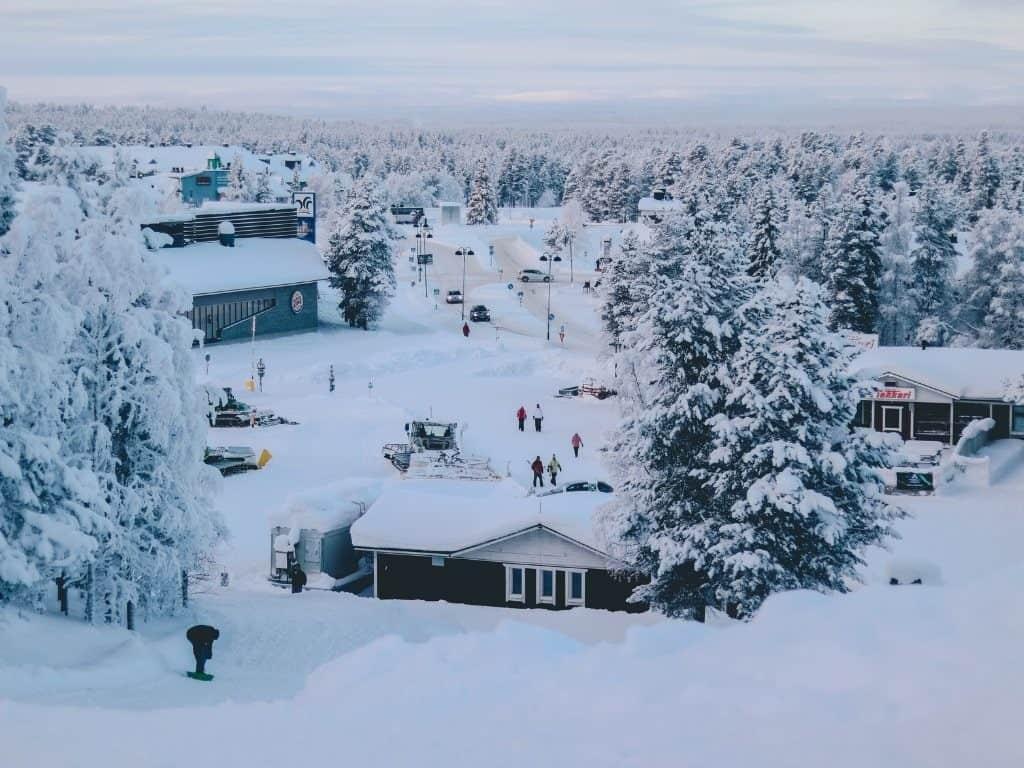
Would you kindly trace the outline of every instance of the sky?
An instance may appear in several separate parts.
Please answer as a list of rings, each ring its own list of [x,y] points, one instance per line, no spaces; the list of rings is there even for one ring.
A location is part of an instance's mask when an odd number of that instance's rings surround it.
[[[658,117],[852,115],[899,110],[935,115],[1024,114],[1024,0],[531,0],[507,1],[399,0],[0,0],[0,80],[13,100],[221,107],[333,117],[459,118],[614,115],[657,122]]]

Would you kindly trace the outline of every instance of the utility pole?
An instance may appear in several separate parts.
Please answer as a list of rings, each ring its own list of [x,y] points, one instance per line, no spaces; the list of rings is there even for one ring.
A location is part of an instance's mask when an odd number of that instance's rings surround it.
[[[462,285],[461,319],[465,322],[466,283],[467,267],[467,258],[476,254],[470,248],[462,247],[454,252],[456,256],[462,256],[463,260]]]

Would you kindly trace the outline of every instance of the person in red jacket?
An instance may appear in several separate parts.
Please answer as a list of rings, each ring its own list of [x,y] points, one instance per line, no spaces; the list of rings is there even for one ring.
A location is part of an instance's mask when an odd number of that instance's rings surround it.
[[[527,412],[524,405],[521,405],[516,414],[516,418],[518,423],[518,427],[521,432],[525,431],[525,423],[527,416]]]
[[[462,332],[464,336],[464,337],[468,338],[470,334],[470,329],[468,323],[464,323],[462,328]]]
[[[533,487],[537,487],[538,483],[543,489],[544,485],[543,478],[544,468],[544,464],[539,454],[530,465],[533,472]]]
[[[571,439],[571,446],[573,449],[575,457],[578,458],[579,454],[579,450],[583,443],[581,438],[578,433],[574,433]]]

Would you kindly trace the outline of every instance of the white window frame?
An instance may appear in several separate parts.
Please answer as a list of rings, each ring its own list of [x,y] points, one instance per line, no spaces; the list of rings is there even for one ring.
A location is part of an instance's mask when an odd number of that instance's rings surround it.
[[[903,410],[902,406],[882,406],[882,432],[902,432]],[[898,426],[895,428],[886,427],[886,414],[891,411],[896,411],[898,414]]]
[[[526,580],[525,576],[526,570],[524,566],[511,565],[505,564],[506,582],[505,598],[506,602],[514,602],[525,603],[525,586]],[[519,570],[521,573],[520,592],[513,594],[513,582],[512,575],[514,570]]]
[[[557,579],[558,569],[548,568],[536,568],[536,581],[537,605],[545,604],[555,605],[557,592]],[[549,571],[552,575],[552,589],[550,597],[543,596],[543,574]]]
[[[584,606],[586,599],[586,570],[570,569],[565,572],[565,604],[568,606]],[[572,598],[572,576],[577,574],[581,577],[581,594],[579,598]]]

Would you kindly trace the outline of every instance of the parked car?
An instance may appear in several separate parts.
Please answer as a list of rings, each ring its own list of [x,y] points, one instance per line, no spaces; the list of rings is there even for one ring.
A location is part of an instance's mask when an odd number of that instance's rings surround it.
[[[469,316],[471,321],[476,322],[486,322],[492,320],[488,308],[484,305],[476,305],[472,307]]]
[[[447,304],[463,304],[463,296],[461,290],[448,290],[445,300]]]
[[[565,492],[592,492],[613,493],[613,486],[603,481],[589,482],[591,481],[579,481],[570,483],[564,486]]]
[[[533,281],[538,282],[551,282],[551,276],[537,269],[524,269],[519,272],[518,278],[522,282],[529,282]]]

